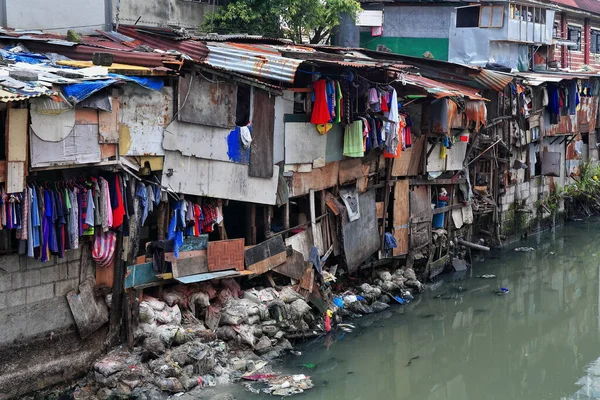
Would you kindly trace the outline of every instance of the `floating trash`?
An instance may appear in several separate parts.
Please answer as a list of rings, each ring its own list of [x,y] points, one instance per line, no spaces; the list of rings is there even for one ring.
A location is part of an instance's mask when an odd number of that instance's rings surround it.
[[[515,250],[513,251],[520,252],[525,252],[534,251],[535,249],[531,247],[518,247],[520,248],[515,248]]]

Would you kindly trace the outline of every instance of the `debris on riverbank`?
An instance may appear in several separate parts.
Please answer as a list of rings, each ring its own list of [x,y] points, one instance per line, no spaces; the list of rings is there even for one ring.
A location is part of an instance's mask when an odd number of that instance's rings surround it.
[[[321,290],[325,312],[298,292],[297,287],[241,289],[234,279],[222,279],[219,284],[179,285],[163,291],[161,298],[145,296],[139,304],[139,324],[134,336],[136,341],[131,351],[124,346],[115,349],[94,364],[93,369],[76,386],[73,394],[76,399],[107,399],[117,397],[133,397],[141,399],[165,398],[172,394],[195,393],[207,388],[240,381],[248,391],[269,393],[275,396],[289,396],[301,393],[313,387],[310,377],[301,374],[285,375],[276,372],[270,362],[281,357],[293,349],[292,342],[322,335],[334,330],[352,331],[355,325],[342,323],[343,319],[380,312],[389,308],[391,302],[406,303],[414,298],[411,292],[420,292],[425,289],[411,268],[392,271],[378,271],[370,283],[352,284],[336,282],[334,287],[324,284]]]

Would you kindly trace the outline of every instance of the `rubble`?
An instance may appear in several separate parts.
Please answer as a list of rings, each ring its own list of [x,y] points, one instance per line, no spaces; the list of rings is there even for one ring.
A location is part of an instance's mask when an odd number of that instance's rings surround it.
[[[288,339],[304,339],[325,334],[326,328],[350,332],[355,329],[355,325],[342,322],[344,318],[377,313],[386,314],[392,300],[404,304],[413,299],[412,291],[422,292],[423,286],[411,268],[393,271],[383,270],[377,272],[374,280],[346,289],[344,293],[333,294],[333,287],[322,290],[331,318],[325,325],[324,315],[292,286],[281,288],[251,288],[243,291],[234,279],[225,279],[216,284],[179,285],[165,290],[159,298],[145,295],[139,305],[139,322],[134,333],[135,347],[129,351],[117,348],[95,363],[94,368],[78,386],[77,390],[99,398],[134,397],[145,399],[194,394],[211,387],[241,380],[253,382],[244,385],[248,391],[284,397],[302,393],[314,386],[309,377],[302,375],[283,375],[274,371],[268,361],[282,357],[294,348]],[[337,289],[343,284],[334,282]]]

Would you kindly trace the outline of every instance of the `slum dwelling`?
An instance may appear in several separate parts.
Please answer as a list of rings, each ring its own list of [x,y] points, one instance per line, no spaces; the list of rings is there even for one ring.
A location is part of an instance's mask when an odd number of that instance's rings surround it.
[[[309,308],[317,311],[318,319],[286,325],[263,345],[284,348],[286,339],[304,338],[321,329],[336,296],[378,266],[397,271],[398,284],[390,284],[391,274],[383,275],[389,291],[422,290],[421,280],[437,275],[448,265],[464,269],[468,255],[453,243],[468,243],[473,216],[471,178],[465,170],[465,158],[472,149],[472,140],[487,124],[486,100],[476,88],[425,78],[415,65],[377,54],[348,49],[296,46],[286,41],[242,37],[216,41],[192,37],[173,39],[174,32],[155,28],[121,27],[119,32],[101,32],[101,37],[85,37],[77,44],[60,37],[7,32],[1,71],[5,143],[3,170],[2,242],[12,261],[2,278],[11,300],[25,293],[23,303],[6,303],[10,313],[22,309],[23,325],[35,307],[54,305],[50,318],[22,337],[18,328],[6,332],[3,344],[21,340],[19,352],[35,352],[35,340],[56,329],[79,345],[71,351],[87,350],[71,373],[79,372],[100,350],[106,336],[112,344],[124,338],[131,347],[148,336],[148,310],[148,301],[167,301],[169,309],[158,325],[181,320],[180,306],[187,320],[197,323],[196,337],[214,338],[232,312],[226,305],[254,287],[280,290],[289,286]],[[48,347],[45,358],[61,354],[66,364],[69,353],[60,342]],[[4,377],[26,381],[24,369],[15,363]],[[44,372],[48,385],[65,377],[53,369]],[[230,339],[246,337],[243,333],[224,330]],[[10,390],[26,391],[29,385]]]

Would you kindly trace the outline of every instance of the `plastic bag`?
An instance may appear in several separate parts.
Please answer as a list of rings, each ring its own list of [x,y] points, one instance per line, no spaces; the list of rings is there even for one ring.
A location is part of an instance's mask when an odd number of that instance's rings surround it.
[[[186,302],[184,297],[183,294],[175,290],[163,293],[163,300],[171,307],[177,304],[178,305],[184,306]]]
[[[303,298],[302,296],[290,287],[288,287],[290,286],[286,287],[279,293],[279,299],[286,303],[291,303],[295,301]]]
[[[261,302],[269,302],[273,301],[279,297],[277,291],[271,288],[267,288],[262,290],[258,293],[258,297]]]
[[[154,323],[156,319],[156,315],[154,310],[146,301],[142,301],[139,306],[139,318],[141,323],[145,323],[150,324]]]
[[[176,304],[174,307],[165,306],[165,308],[161,311],[156,313],[156,321],[161,324],[168,324],[181,325],[181,313],[179,308]]]
[[[239,335],[242,343],[245,343],[251,346],[254,346],[256,339],[254,335],[254,328],[250,325],[236,325],[238,326],[233,326],[233,328]]]
[[[235,298],[239,298],[241,293],[241,288],[239,284],[232,278],[229,278],[221,280],[221,285],[226,288],[230,289],[231,295]]]
[[[385,310],[390,307],[388,304],[381,302],[377,301],[371,304],[371,309],[372,307],[373,311],[377,313]]]
[[[209,306],[210,302],[209,295],[203,292],[197,292],[192,294],[189,298],[189,307],[194,316],[195,314],[196,316],[196,305],[200,306],[200,308],[204,308]]]
[[[165,303],[153,297],[144,295],[144,301],[148,304],[156,311],[161,311],[166,307]]]

